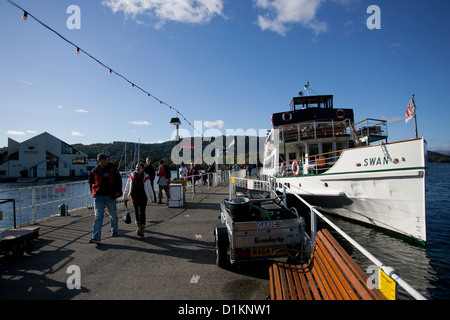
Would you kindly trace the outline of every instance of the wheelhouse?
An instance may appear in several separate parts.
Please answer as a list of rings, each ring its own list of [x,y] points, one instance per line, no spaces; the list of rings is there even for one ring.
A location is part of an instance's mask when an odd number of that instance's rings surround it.
[[[290,111],[272,114],[272,123],[273,127],[265,142],[265,152],[264,171],[275,175],[290,176],[307,175],[324,173],[332,167],[338,160],[343,150],[368,145],[373,142],[385,139],[387,142],[387,126],[385,120],[368,119],[355,123],[353,109],[333,108],[333,95],[320,95],[316,96],[308,96],[294,97],[290,103]]]

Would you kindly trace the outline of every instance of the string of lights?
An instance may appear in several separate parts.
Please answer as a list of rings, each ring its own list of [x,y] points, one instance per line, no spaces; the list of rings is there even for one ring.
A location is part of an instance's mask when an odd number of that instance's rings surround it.
[[[103,67],[108,70],[110,75],[114,74],[114,75],[118,76],[130,84],[132,88],[138,89],[144,93],[149,97],[147,98],[152,98],[157,101],[162,105],[169,107],[172,110],[176,111],[177,115],[181,116],[187,124],[191,127],[203,137],[202,133],[198,131],[180,111],[176,108],[166,103],[133,82],[123,75],[117,72],[112,68],[104,63],[100,60],[90,54],[90,53],[83,49],[78,45],[69,40],[55,30],[44,23],[37,18],[28,11],[23,8],[15,3],[11,0],[5,0],[19,9],[23,11],[22,19],[26,20],[30,17],[32,18],[42,26],[55,34],[60,38],[75,48],[77,54],[83,53],[90,58],[95,61]]]

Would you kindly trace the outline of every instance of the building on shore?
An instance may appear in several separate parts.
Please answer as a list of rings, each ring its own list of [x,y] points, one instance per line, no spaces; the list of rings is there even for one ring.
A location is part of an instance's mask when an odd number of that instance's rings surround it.
[[[75,149],[70,145],[48,133],[45,132],[20,143],[8,137],[8,144],[7,151],[0,154],[0,178],[12,179],[13,178],[72,178],[86,176],[88,173],[86,168],[88,155]]]

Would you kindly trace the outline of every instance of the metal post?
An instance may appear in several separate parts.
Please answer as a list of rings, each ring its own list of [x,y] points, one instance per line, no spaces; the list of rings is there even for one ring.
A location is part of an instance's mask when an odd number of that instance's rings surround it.
[[[32,223],[35,224],[36,222],[36,215],[35,198],[35,188],[32,188]]]
[[[317,232],[317,217],[315,212],[316,208],[317,207],[312,206],[310,209],[311,223],[311,250],[313,250],[314,249],[315,239]]]

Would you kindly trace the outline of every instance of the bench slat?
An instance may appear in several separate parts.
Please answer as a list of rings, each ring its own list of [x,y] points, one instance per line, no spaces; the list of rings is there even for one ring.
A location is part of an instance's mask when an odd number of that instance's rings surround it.
[[[328,230],[324,229],[318,232],[316,236],[316,245],[312,255],[310,265],[297,266],[280,263],[276,263],[271,266],[269,272],[271,298],[275,300],[355,300],[360,299],[364,300],[381,299],[385,299],[379,290],[375,289],[369,290],[366,285],[368,277],[356,263],[345,251],[334,238]]]

